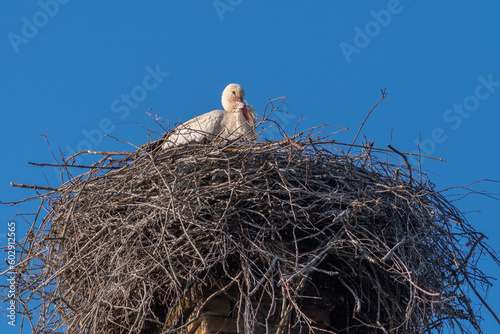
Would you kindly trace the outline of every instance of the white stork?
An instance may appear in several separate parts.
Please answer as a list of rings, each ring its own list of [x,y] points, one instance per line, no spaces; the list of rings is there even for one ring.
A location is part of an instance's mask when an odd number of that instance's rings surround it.
[[[224,110],[214,110],[194,118],[180,125],[170,132],[165,135],[166,138],[162,146],[163,149],[184,145],[193,142],[200,142],[206,139],[211,140],[219,138],[232,140],[233,139],[241,139],[246,140],[255,138],[255,121],[257,118],[255,111],[250,105],[243,101],[245,92],[239,84],[231,83],[223,91],[221,100]]]

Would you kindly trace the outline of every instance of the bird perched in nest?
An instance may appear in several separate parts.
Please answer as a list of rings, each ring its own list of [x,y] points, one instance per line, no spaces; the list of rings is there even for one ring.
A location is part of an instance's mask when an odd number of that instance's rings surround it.
[[[202,142],[206,140],[225,139],[231,140],[236,139],[241,139],[246,140],[255,138],[255,121],[257,118],[255,111],[250,105],[243,101],[245,93],[243,89],[239,84],[231,83],[223,91],[221,100],[224,110],[214,110],[194,118],[180,125],[170,132],[166,133],[162,139],[163,141],[162,148],[167,149],[195,142]]]

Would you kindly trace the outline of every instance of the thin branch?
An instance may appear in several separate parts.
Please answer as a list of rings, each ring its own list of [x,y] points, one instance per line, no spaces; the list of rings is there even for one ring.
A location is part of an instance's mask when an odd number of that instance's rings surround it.
[[[21,184],[10,182],[10,186],[13,187],[17,187],[29,189],[42,190],[54,191],[58,191],[58,188],[46,187],[45,186],[29,185]]]
[[[351,144],[351,146],[348,151],[347,154],[349,154],[352,147],[355,143],[365,123],[369,117],[370,115],[380,102],[386,99],[387,94],[386,92],[386,88],[381,89],[381,91],[382,96],[381,97],[371,109],[368,113],[367,115],[360,126]]]
[[[409,184],[413,183],[412,182],[412,168],[407,159],[406,155],[401,152],[397,150],[389,144],[387,146],[393,151],[401,156],[404,160],[409,174],[408,179]]]

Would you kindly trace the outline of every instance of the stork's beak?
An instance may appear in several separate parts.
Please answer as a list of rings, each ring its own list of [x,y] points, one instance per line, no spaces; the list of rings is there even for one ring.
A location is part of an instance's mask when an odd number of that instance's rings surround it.
[[[244,105],[243,106],[242,111],[243,115],[249,124],[249,125],[253,125],[253,121],[251,117],[249,115],[244,102],[243,103],[242,99],[238,99],[235,101],[240,102]]]

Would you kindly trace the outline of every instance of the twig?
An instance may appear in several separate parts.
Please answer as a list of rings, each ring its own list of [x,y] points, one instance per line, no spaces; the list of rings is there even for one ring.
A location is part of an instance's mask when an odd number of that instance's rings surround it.
[[[10,182],[10,186],[13,187],[17,187],[29,189],[42,190],[54,191],[58,191],[58,188],[47,187],[43,186],[31,185],[27,185]]]
[[[119,169],[123,167],[103,166],[97,166],[81,165],[59,164],[39,163],[32,162],[28,162],[28,164],[43,167],[53,167],[68,168],[66,167],[72,168],[97,169]]]
[[[389,144],[387,146],[393,151],[401,156],[404,160],[409,174],[408,179],[408,183],[411,184],[412,184],[412,168],[407,159],[406,155],[401,152],[397,150]]]
[[[368,113],[367,115],[360,126],[351,144],[351,146],[348,150],[347,154],[349,154],[352,147],[356,141],[365,123],[369,117],[372,112],[382,100],[385,100],[387,95],[386,90],[386,88],[382,88],[381,91],[382,96],[371,109]]]
[[[495,319],[500,326],[500,319],[493,310],[488,304],[485,300],[479,293],[474,285],[470,280],[467,274],[464,273],[464,277],[476,296],[481,302],[488,310],[490,313]]]
[[[355,301],[355,312],[361,312],[361,300],[359,297],[351,287],[345,283],[343,279],[340,276],[336,278],[342,283],[342,284],[351,294],[354,297]]]

